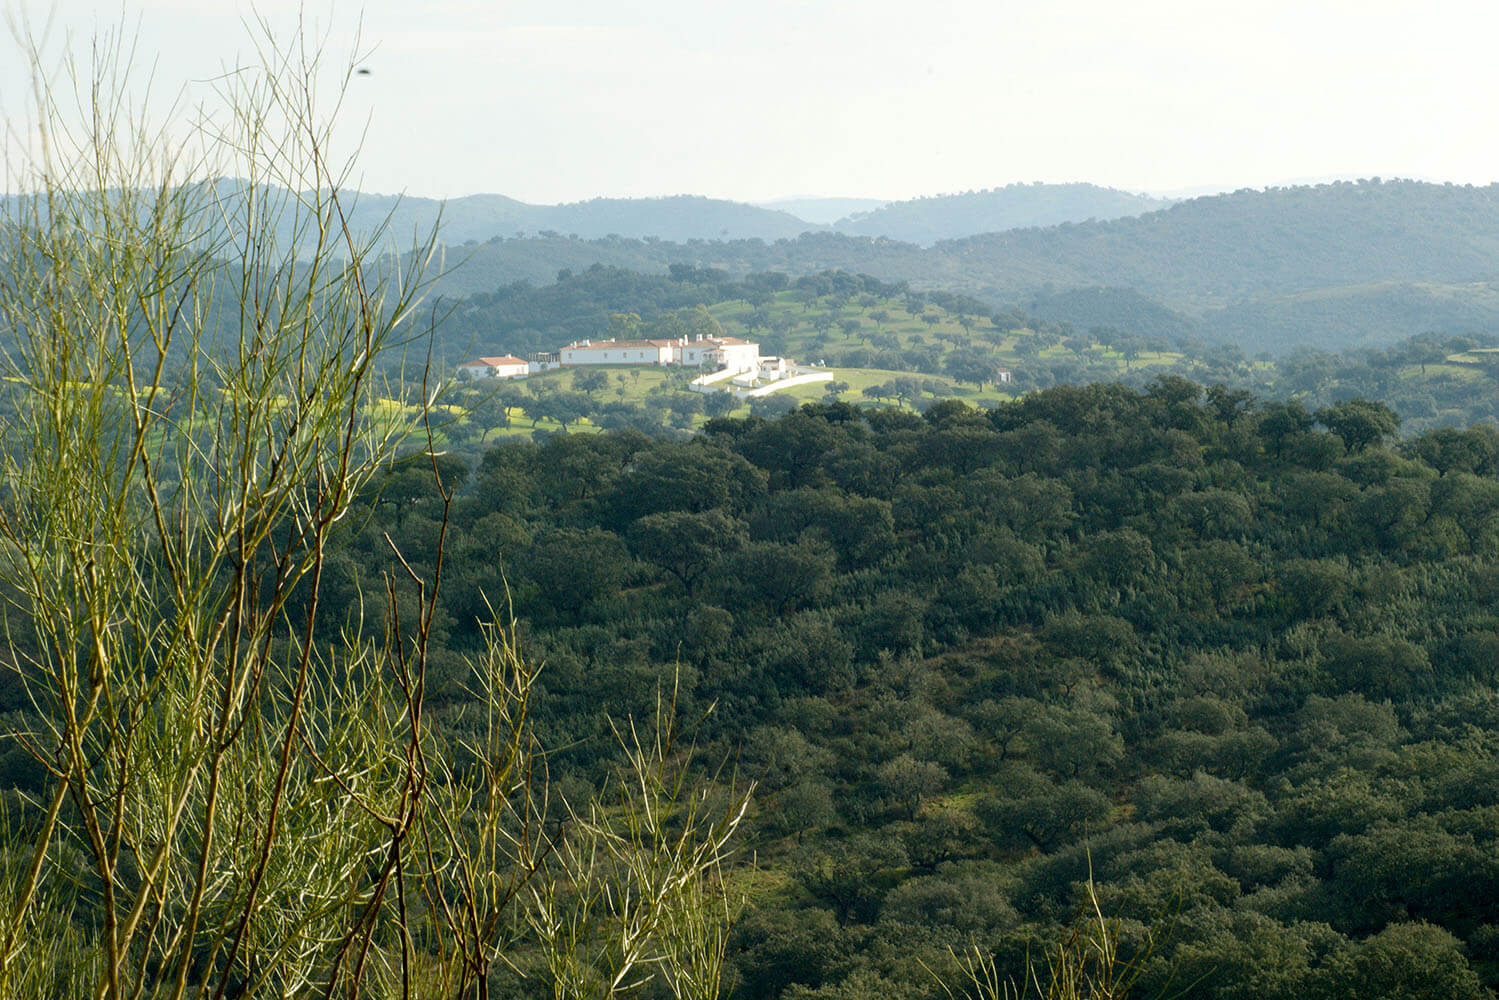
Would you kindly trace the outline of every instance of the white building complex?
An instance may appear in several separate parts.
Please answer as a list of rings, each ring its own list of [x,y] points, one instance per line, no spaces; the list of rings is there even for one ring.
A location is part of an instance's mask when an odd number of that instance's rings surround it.
[[[676,366],[704,372],[690,382],[689,389],[705,393],[728,391],[744,399],[806,383],[832,380],[832,373],[824,369],[802,367],[785,357],[761,357],[760,344],[733,337],[700,335],[693,338],[620,340],[578,340],[554,352],[540,353],[530,363],[514,357],[482,358],[457,366],[461,379],[507,378],[569,366]]]
[[[759,344],[732,337],[699,337],[695,339],[603,340],[579,340],[562,348],[559,359],[562,366],[605,365],[673,365],[697,368],[707,367],[738,372],[754,370],[759,364]]]

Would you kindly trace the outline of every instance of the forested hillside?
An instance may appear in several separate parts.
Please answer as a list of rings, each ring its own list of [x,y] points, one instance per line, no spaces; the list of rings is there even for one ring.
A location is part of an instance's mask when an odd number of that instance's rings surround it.
[[[1374,181],[1238,192],[1170,206],[1085,185],[1025,186],[882,206],[836,230],[755,206],[686,196],[534,206],[495,195],[438,204],[341,190],[355,176],[457,178],[520,170],[459,126],[451,157],[412,126],[413,110],[468,123],[460,96],[529,87],[523,116],[481,116],[561,190],[591,176],[631,190],[655,177],[721,177],[715,188],[841,176],[876,189],[896,166],[846,141],[874,123],[955,178],[1006,151],[952,133],[982,117],[988,143],[1036,142],[1063,122],[1062,156],[1093,154],[1191,170],[1202,119],[1150,96],[1193,88],[1231,134],[1256,136],[1208,71],[1232,46],[1195,63],[1140,10],[1086,25],[952,7],[935,23],[807,15],[789,40],[775,17],[638,24],[594,11],[535,25],[472,4],[424,6],[379,61],[313,17],[285,36],[260,16],[226,71],[159,107],[130,68],[221,54],[201,8],[169,36],[104,30],[87,55],[52,51],[81,25],[9,18],[34,111],[7,123],[9,188],[0,215],[0,1000],[356,997],[623,1000],[1499,1000],[1499,335],[1499,188]],[[423,159],[359,167],[334,111],[409,98],[396,143]],[[1353,65],[1250,102],[1289,112],[1317,79],[1366,96]],[[976,110],[1019,80],[1030,96],[1024,119]],[[1126,101],[1112,114],[1076,67],[1079,56]],[[1344,40],[1346,17],[1302,33],[1313,45]],[[1129,65],[1172,62],[1169,91]],[[1403,59],[1398,84],[1444,74]],[[730,132],[676,127],[709,110]],[[585,337],[618,342],[538,359]],[[1046,104],[1057,89],[1089,107]]]
[[[601,198],[555,205],[532,204],[493,194],[470,195],[443,201],[415,196],[357,193],[351,200],[350,225],[358,232],[375,232],[389,220],[391,235],[398,239],[439,226],[440,237],[450,245],[501,238],[552,233],[598,239],[613,236],[660,239],[682,242],[698,239],[751,238],[771,240],[790,238],[817,227],[788,213],[732,201],[685,195],[655,198]]]
[[[1398,281],[1320,289],[1283,296],[1248,300],[1204,313],[1198,326],[1204,336],[1244,346],[1254,353],[1265,351],[1282,354],[1310,344],[1342,348],[1385,347],[1404,337],[1434,331],[1469,333],[1499,331],[1499,284],[1487,280],[1451,285]]]
[[[579,796],[605,773],[611,719],[647,716],[661,686],[675,683],[694,738],[760,785],[734,885],[745,900],[729,950],[736,998],[933,998],[944,996],[924,967],[952,971],[948,950],[976,943],[1018,970],[1027,951],[1064,933],[1091,869],[1104,911],[1123,920],[1128,949],[1152,926],[1161,933],[1138,993],[1203,998],[1481,998],[1499,979],[1499,827],[1493,786],[1499,771],[1499,435],[1487,428],[1436,431],[1396,444],[1396,416],[1360,399],[1316,411],[1167,377],[1143,391],[1101,385],[1051,388],[986,413],[946,400],[925,413],[812,405],[776,421],[717,419],[695,440],[665,443],[629,433],[519,440],[493,447],[472,468],[453,508],[434,666],[476,648],[488,601],[513,601],[526,653],[545,662],[534,710],[555,782]],[[431,572],[443,503],[423,479],[399,470],[370,502],[367,524],[329,561],[324,628],[376,601],[388,532],[418,573]],[[438,676],[432,694],[456,710],[466,695]],[[498,981],[496,995],[530,995]]]
[[[1408,181],[1371,181],[1251,191],[1194,199],[1160,212],[1108,222],[977,237],[938,245],[934,251],[961,259],[970,275],[991,275],[996,289],[1005,288],[1011,273],[1042,266],[1049,268],[1056,283],[1127,286],[1169,302],[1201,307],[1253,297],[1384,281],[1470,282],[1488,277],[1494,271],[1499,242],[1494,236],[1499,218],[1499,186],[1479,188]]]
[[[581,270],[596,261],[643,271],[663,271],[672,263],[716,267],[736,276],[770,269],[794,276],[836,268],[922,288],[963,292],[1002,308],[1076,289],[1131,289],[1153,310],[1183,315],[1203,338],[1232,342],[1249,355],[1306,345],[1326,349],[1387,344],[1431,331],[1466,333],[1499,322],[1499,298],[1490,280],[1499,267],[1499,187],[1478,188],[1405,181],[1364,182],[1250,191],[1195,199],[1132,218],[1016,230],[942,242],[926,249],[891,239],[816,233],[770,243],[752,239],[680,244],[626,240],[591,241],[561,237],[497,241],[470,249],[441,286],[455,294],[487,292],[516,280],[552,281],[559,269]],[[1124,311],[1097,314],[1099,324],[1125,328],[1143,305],[1115,300]]]
[[[794,276],[832,269],[877,275],[892,280],[908,280],[929,287],[958,281],[957,271],[942,266],[932,252],[904,242],[851,237],[826,232],[815,232],[771,243],[748,239],[675,243],[657,240],[617,239],[588,240],[561,235],[516,239],[494,239],[474,247],[449,247],[448,268],[436,286],[440,293],[454,297],[492,290],[521,280],[535,285],[551,282],[562,269],[575,273],[598,263],[646,273],[664,273],[671,264],[716,268],[738,277],[754,272],[775,271]]]
[[[439,367],[446,370],[469,355],[550,351],[573,340],[621,335],[663,337],[725,333],[759,342],[763,351],[827,365],[838,385],[790,391],[790,399],[806,400],[830,391],[847,403],[893,400],[919,408],[946,396],[985,406],[1033,388],[1116,380],[1141,388],[1162,372],[1230,386],[1271,398],[1294,398],[1313,409],[1359,395],[1381,399],[1403,416],[1405,433],[1499,419],[1499,366],[1494,360],[1492,336],[1423,335],[1387,346],[1326,353],[1301,346],[1286,356],[1248,355],[1234,346],[1204,343],[1180,315],[1165,312],[1131,291],[1115,289],[1058,293],[1033,300],[1033,311],[1001,310],[962,294],[915,291],[907,285],[834,270],[790,279],[778,272],[755,273],[737,281],[722,271],[674,264],[665,276],[597,266],[538,287],[518,283],[455,303],[436,345]],[[604,422],[623,420],[644,429],[661,423],[638,411],[638,371],[609,395],[590,401],[572,392],[570,410]],[[703,399],[678,385],[673,392],[646,398],[659,415],[667,407],[702,413]],[[515,408],[528,396],[547,395],[560,384],[550,376],[503,394]],[[1008,369],[1012,380],[996,387],[993,373]],[[1119,325],[1095,325],[1110,314],[1121,317]]]
[[[444,248],[434,290],[448,299],[491,294],[522,281],[537,287],[598,264],[658,275],[675,266],[714,268],[734,278],[771,270],[794,278],[833,269],[869,275],[888,283],[973,296],[1000,310],[1024,305],[1045,319],[1233,344],[1248,356],[1312,347],[1327,350],[1385,346],[1429,332],[1468,334],[1499,326],[1499,186],[1479,188],[1408,181],[1367,181],[1252,191],[1193,199],[1152,211],[1148,200],[1086,185],[1029,185],[889,204],[828,231],[781,212],[705,198],[603,199],[558,206],[533,206],[498,196],[470,196],[444,205],[428,199],[361,194],[351,201],[349,218],[355,230],[374,230],[385,222],[394,247],[442,217]],[[1043,225],[1052,217],[1085,218],[1127,217]],[[220,182],[220,195],[232,201],[233,182]]]
[[[1176,341],[1201,334],[1201,326],[1185,315],[1166,308],[1132,289],[1099,287],[1065,290],[1039,293],[1026,303],[1026,310],[1037,317],[1055,322],[1068,324],[1080,330],[1108,327],[1147,337],[1164,336]]]

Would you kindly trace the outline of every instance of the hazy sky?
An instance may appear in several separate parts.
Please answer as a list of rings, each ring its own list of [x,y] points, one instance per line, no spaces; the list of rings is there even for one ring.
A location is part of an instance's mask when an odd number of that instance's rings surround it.
[[[366,3],[308,3],[306,16],[345,41],[362,13],[370,74],[354,78],[348,120],[370,123],[362,161],[364,189],[441,197],[491,191],[534,202],[688,193],[751,200],[806,194],[899,198],[1032,181],[1086,180],[1142,192],[1241,187],[1329,177],[1408,176],[1484,184],[1499,177],[1499,62],[1490,51],[1499,32],[1499,5],[1472,1],[1182,0],[1007,2],[1003,0],[545,0],[372,0]],[[206,79],[247,49],[241,19],[252,7],[233,0],[141,0],[126,7],[156,65],[157,82]],[[120,20],[120,4],[56,0],[54,31],[82,39]],[[13,61],[0,57],[0,106],[9,121],[21,114]],[[268,0],[255,7],[278,24],[294,23],[297,3]]]

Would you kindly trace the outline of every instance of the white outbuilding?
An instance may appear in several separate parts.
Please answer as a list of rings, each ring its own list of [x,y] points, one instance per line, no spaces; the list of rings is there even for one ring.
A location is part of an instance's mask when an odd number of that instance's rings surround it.
[[[457,372],[459,377],[474,380],[498,378],[511,378],[525,376],[529,371],[528,361],[508,355],[501,357],[483,357],[458,365]]]

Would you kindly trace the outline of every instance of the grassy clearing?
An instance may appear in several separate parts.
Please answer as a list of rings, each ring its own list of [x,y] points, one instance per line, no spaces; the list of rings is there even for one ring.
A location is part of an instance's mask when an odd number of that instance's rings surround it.
[[[969,348],[982,352],[1013,371],[1023,371],[1038,359],[1052,362],[1074,358],[1113,365],[1121,376],[1142,369],[1170,369],[1185,360],[1181,352],[1140,350],[1127,357],[1122,351],[1095,341],[1079,352],[1073,345],[1086,336],[1074,335],[1066,343],[1054,342],[1029,328],[1000,329],[986,318],[959,315],[929,303],[912,313],[903,299],[857,296],[840,305],[831,300],[806,300],[793,290],[775,294],[758,312],[741,299],[707,306],[728,334],[760,342],[767,353],[781,352],[809,365],[826,362],[838,371],[840,356],[852,351],[895,351],[909,356],[922,355],[942,366],[953,351]]]

